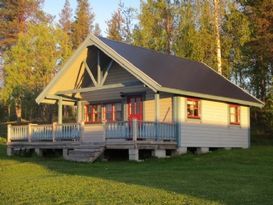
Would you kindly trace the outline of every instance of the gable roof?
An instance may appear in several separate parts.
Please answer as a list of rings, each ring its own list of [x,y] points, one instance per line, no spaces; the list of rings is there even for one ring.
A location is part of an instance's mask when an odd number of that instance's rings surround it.
[[[216,96],[235,99],[242,101],[246,101],[262,105],[263,103],[242,89],[231,82],[208,66],[203,63],[182,58],[171,55],[160,53],[152,50],[123,43],[107,39],[108,38],[98,37],[102,42],[111,48],[121,56],[131,63],[163,87],[172,89],[181,90],[191,93],[198,93],[206,95]]]
[[[263,103],[239,87],[234,84],[224,77],[206,65],[202,63],[181,58],[171,55],[156,52],[152,50],[123,43],[96,36],[90,34],[86,39],[65,64],[63,67],[45,88],[36,99],[37,104],[44,102],[49,103],[49,96],[55,95],[52,89],[56,83],[60,80],[78,57],[83,50],[90,46],[95,46],[119,64],[138,79],[154,91],[166,92],[180,95],[203,98],[252,106],[262,107]],[[74,73],[78,73],[76,69]]]

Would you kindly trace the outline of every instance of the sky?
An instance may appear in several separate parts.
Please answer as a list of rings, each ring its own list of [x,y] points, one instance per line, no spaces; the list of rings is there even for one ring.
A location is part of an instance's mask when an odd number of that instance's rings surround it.
[[[120,0],[89,0],[89,2],[93,12],[95,13],[95,23],[98,23],[102,31],[102,35],[104,36],[106,35],[105,30],[106,32],[106,21],[110,19],[113,13],[118,7]],[[45,0],[44,2],[43,9],[48,13],[54,16],[55,16],[55,21],[57,22],[59,18],[59,14],[64,6],[65,0]],[[140,0],[123,0],[125,6],[128,7],[133,7],[139,10]],[[73,12],[75,12],[77,4],[77,0],[70,0],[70,3],[73,10]]]

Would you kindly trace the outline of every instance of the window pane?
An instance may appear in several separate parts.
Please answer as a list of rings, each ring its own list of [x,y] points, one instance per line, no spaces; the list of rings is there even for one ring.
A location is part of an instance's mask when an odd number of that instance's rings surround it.
[[[187,113],[188,117],[200,118],[199,117],[199,101],[197,100],[189,100],[191,99],[187,100]]]

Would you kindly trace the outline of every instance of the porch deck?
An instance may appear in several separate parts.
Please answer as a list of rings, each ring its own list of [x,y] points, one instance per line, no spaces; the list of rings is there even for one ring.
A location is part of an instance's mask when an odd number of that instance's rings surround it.
[[[37,149],[40,154],[40,150],[53,149],[62,149],[64,154],[64,158],[69,160],[69,153],[74,150],[88,150],[91,152],[98,148],[102,148],[101,155],[105,149],[128,149],[129,153],[133,151],[138,153],[138,150],[146,149],[153,150],[175,150],[177,145],[176,140],[176,125],[172,123],[150,122],[139,121],[133,120],[135,121],[128,121],[108,123],[97,125],[87,125],[78,123],[60,124],[52,123],[54,124],[41,125],[33,124],[17,126],[8,125],[8,134],[7,151],[8,155],[12,154],[14,150],[29,150],[33,149],[36,151]],[[133,158],[138,160],[138,156]]]

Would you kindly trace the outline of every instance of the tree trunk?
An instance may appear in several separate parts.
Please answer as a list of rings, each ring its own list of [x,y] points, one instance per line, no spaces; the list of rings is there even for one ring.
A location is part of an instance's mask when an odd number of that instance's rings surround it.
[[[220,34],[220,30],[219,26],[220,28],[219,21],[219,0],[214,0],[214,18],[215,24],[216,40],[216,45],[217,61],[217,67],[218,73],[222,74],[222,68],[221,53],[221,49]]]
[[[21,100],[16,100],[15,103],[15,110],[18,124],[19,123],[21,123],[22,117],[22,109]]]

